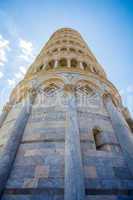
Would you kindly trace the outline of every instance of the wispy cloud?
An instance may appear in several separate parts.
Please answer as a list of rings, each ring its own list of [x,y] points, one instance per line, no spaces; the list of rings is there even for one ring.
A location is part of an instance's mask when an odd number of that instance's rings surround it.
[[[23,79],[27,69],[25,68],[27,67],[20,66],[19,69],[20,70],[16,73],[15,73],[13,77],[15,78],[10,79],[6,80],[8,81],[8,85],[11,87],[14,87],[19,81]]]
[[[21,49],[21,55],[19,57],[23,59],[28,62],[30,62],[33,58],[33,44],[31,42],[21,39],[19,39],[19,46]]]
[[[14,87],[16,83],[16,80],[14,79],[9,79],[7,80],[9,85],[9,86]]]
[[[7,51],[10,50],[9,45],[9,41],[5,39],[4,39],[2,35],[0,35],[0,66],[4,66],[4,65],[7,61]]]
[[[15,77],[20,80],[21,79],[23,78],[23,74],[20,72],[16,73],[15,72]]]
[[[26,67],[20,66],[20,70],[23,75],[25,75],[26,71],[27,71]]]
[[[20,66],[19,69],[20,70],[16,73],[15,74],[16,79],[18,79],[19,80],[23,78],[26,72],[26,67]],[[17,81],[18,80],[16,80],[16,81]]]
[[[0,71],[0,79],[4,76],[3,72]]]
[[[33,46],[31,42],[21,39],[19,39],[19,47],[18,45],[20,52],[20,53],[16,59],[15,61],[15,65],[17,62],[17,66],[18,64],[21,66],[16,69],[18,70],[14,70],[13,78],[7,79],[8,83],[8,84],[10,87],[14,87],[19,81],[23,79],[25,74],[27,70],[27,67],[22,66],[24,65],[28,65],[24,63],[28,63],[32,61],[34,57],[33,54]],[[17,59],[20,58],[22,59]]]

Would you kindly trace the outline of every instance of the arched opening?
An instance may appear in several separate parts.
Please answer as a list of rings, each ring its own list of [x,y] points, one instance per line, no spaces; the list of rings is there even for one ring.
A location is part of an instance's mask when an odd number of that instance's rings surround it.
[[[44,65],[43,64],[39,66],[39,70],[37,71],[41,71],[43,69]]]
[[[58,49],[57,48],[53,50],[53,53],[58,52]]]
[[[81,54],[83,54],[83,51],[79,50],[77,51]]]
[[[46,70],[49,70],[54,68],[55,62],[56,61],[52,60],[50,61],[49,62],[47,66],[46,65]]]
[[[52,83],[50,84],[45,88],[44,89],[45,94],[49,96],[51,96],[55,94],[56,92],[57,94],[57,89],[58,91],[60,87],[55,84],[56,83]]]
[[[95,102],[95,100],[92,101],[92,99],[95,99],[95,95],[96,95],[95,91],[91,88],[89,83],[86,83],[86,81],[82,81],[76,84],[77,85],[76,88],[76,93],[77,103],[79,107],[86,107],[90,108],[94,106]]]
[[[61,51],[67,51],[67,48],[64,47],[59,50]]]
[[[94,73],[98,74],[98,70],[94,67],[93,68]]]
[[[59,45],[60,43],[60,41],[56,41],[56,44]]]
[[[96,148],[96,150],[102,150],[102,145],[101,147],[102,141],[102,133],[101,135],[102,132],[100,128],[96,127],[94,128],[93,129],[93,134]]]
[[[59,66],[62,67],[67,67],[67,59],[63,58],[60,60],[59,61]]]
[[[69,52],[75,52],[77,51],[73,48],[68,49],[71,51]]]
[[[61,41],[64,43],[65,43],[68,41],[66,40]]]
[[[68,42],[73,45],[75,43],[71,40]]]
[[[76,59],[72,59],[71,62],[71,66],[72,68],[76,68],[78,65],[78,63]]]
[[[83,62],[82,64],[84,68],[84,70],[87,70],[88,68],[88,66],[86,62]]]
[[[90,88],[88,84],[84,85],[82,85],[77,87],[77,91],[80,92],[80,93],[86,95],[84,94],[89,95],[90,95],[94,94],[93,90]]]

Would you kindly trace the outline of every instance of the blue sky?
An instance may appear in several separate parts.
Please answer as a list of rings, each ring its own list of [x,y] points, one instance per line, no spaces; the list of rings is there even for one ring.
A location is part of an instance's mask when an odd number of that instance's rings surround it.
[[[56,29],[63,27],[70,27],[79,31],[86,41],[94,54],[107,73],[109,79],[113,82],[120,92],[123,98],[124,103],[130,110],[133,114],[133,0],[0,0],[0,109],[7,100],[8,102],[8,97],[11,91],[17,82],[21,80],[25,72],[50,36]]]

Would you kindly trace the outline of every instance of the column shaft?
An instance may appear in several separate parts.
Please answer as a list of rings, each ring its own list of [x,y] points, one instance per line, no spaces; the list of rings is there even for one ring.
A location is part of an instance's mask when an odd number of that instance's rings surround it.
[[[55,63],[54,68],[57,68],[58,66],[58,60],[56,60]]]
[[[10,136],[2,152],[2,154],[0,158],[0,198],[4,190],[9,176],[17,153],[17,151],[19,147],[24,130],[29,116],[31,111],[32,106],[33,98],[31,95],[29,99],[25,101],[24,105],[23,105],[18,117],[14,124],[13,128],[10,130],[8,131],[10,132],[9,134]]]
[[[70,68],[71,68],[71,60],[69,58],[67,61],[67,67]]]
[[[107,97],[105,100],[105,105],[110,116],[112,123],[114,129],[119,143],[121,147],[124,157],[130,170],[133,176],[133,138],[132,133],[131,133],[129,128],[121,112],[120,113],[114,105],[110,97]]]
[[[0,117],[0,128],[1,128],[8,114],[8,112],[7,111],[3,111]]]
[[[80,139],[78,123],[77,118],[77,114],[75,98],[74,94],[69,94],[67,103],[68,107],[67,114],[67,124],[65,142],[65,200],[84,200],[85,198],[85,191],[83,173],[83,169],[81,156]]]
[[[9,112],[11,108],[12,107],[7,104],[4,108],[2,114],[0,116],[0,128],[1,128]]]
[[[79,65],[80,65],[80,69],[84,70],[82,69],[84,69],[82,62],[80,62]]]

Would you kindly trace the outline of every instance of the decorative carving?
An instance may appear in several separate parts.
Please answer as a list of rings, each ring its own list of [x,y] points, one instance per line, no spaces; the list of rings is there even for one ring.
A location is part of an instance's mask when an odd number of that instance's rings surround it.
[[[66,84],[64,87],[64,92],[67,93],[75,93],[75,86],[70,84]]]
[[[8,102],[3,108],[3,111],[9,112],[10,111],[12,106],[11,103]]]
[[[70,83],[74,80],[72,79],[76,79],[81,75],[77,73],[60,73],[60,75],[65,77],[66,78],[68,83]]]
[[[36,96],[36,89],[34,88],[29,88],[27,91],[27,95],[30,94],[33,96]]]

